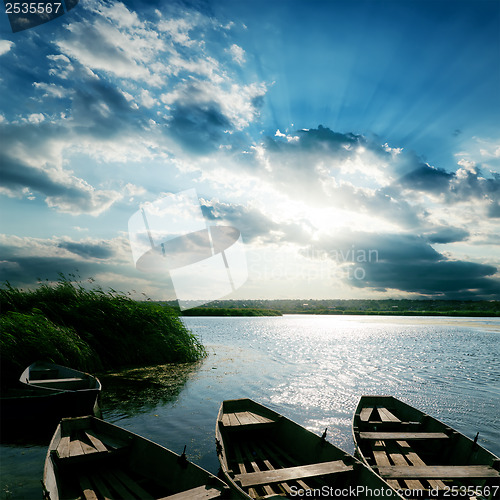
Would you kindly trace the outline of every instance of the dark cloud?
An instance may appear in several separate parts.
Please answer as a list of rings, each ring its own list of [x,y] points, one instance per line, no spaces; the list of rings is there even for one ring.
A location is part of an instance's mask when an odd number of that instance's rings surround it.
[[[350,283],[354,286],[362,288],[386,289],[417,293],[428,296],[448,298],[479,299],[500,299],[500,279],[488,278],[496,273],[496,267],[472,262],[443,260],[435,262],[410,260],[402,262],[391,262],[385,261],[374,263],[374,262],[358,265],[364,270],[364,274],[356,273]]]
[[[114,254],[114,252],[106,242],[96,243],[75,242],[67,241],[68,242],[63,242],[58,245],[59,248],[63,248],[75,254],[85,258],[94,259],[107,259],[111,258]]]
[[[341,133],[335,132],[326,127],[319,125],[317,129],[298,130],[291,135],[298,137],[298,140],[290,141],[285,141],[269,137],[266,138],[266,146],[270,152],[295,152],[320,153],[323,155],[333,154],[335,158],[342,159],[349,157],[352,151],[356,146],[367,145],[367,141],[363,136],[350,133]]]
[[[139,133],[143,128],[147,118],[143,109],[140,113],[132,107],[121,92],[117,88],[103,83],[99,80],[89,80],[81,83],[74,91],[71,112],[73,123],[73,131],[77,136],[96,138],[100,140],[110,139],[124,134],[125,132],[134,130]]]
[[[487,203],[487,208],[485,212],[488,217],[499,217],[496,208],[500,194],[500,174],[492,173],[490,177],[484,176],[480,168],[474,165],[467,168],[460,168],[455,172],[449,172],[424,164],[415,169],[400,178],[393,184],[392,188],[400,188],[405,190],[429,193],[442,197],[445,204],[452,205],[459,202],[470,202],[479,201]]]
[[[4,259],[0,263],[0,282],[8,281],[14,286],[32,286],[37,279],[53,281],[58,279],[61,273],[67,276],[75,273],[85,277],[89,277],[94,276],[100,270],[99,265],[94,262],[88,261],[83,261],[80,259],[65,258],[54,256],[39,256],[35,255],[27,256],[15,256],[5,257],[4,248],[1,248]]]
[[[450,181],[454,178],[454,174],[445,171],[441,169],[437,169],[430,166],[422,164],[422,165],[399,179],[398,184],[404,189],[408,189],[416,191],[421,191],[437,193],[441,193],[449,189]]]
[[[348,283],[356,287],[377,290],[410,292],[432,297],[473,299],[500,299],[500,280],[494,277],[497,270],[494,266],[467,261],[451,260],[433,249],[424,238],[402,234],[379,234],[348,232],[338,237],[318,242],[315,251],[321,250],[324,255],[350,268]],[[310,250],[304,254],[314,254]]]
[[[487,200],[493,203],[500,198],[500,174],[493,173],[493,177],[486,178],[479,167],[469,169],[460,169],[454,176],[453,180],[450,184],[449,190],[446,194],[446,200],[451,203],[463,201],[482,200]]]
[[[438,229],[431,233],[425,234],[425,237],[429,243],[445,244],[450,243],[466,240],[470,234],[467,230],[459,228],[453,227],[444,227]]]
[[[232,125],[223,113],[216,102],[201,104],[177,104],[172,108],[171,117],[168,122],[168,128],[171,135],[185,148],[190,152],[198,154],[202,154],[217,150],[226,137],[225,131],[231,129]]]
[[[15,192],[20,190],[26,186],[33,190],[48,196],[58,196],[64,194],[73,197],[80,198],[82,193],[75,189],[70,188],[53,179],[45,170],[32,167],[6,157],[0,151],[0,165],[1,179],[0,184],[10,190]]]
[[[0,152],[0,185],[6,188],[15,195],[22,195],[23,189],[27,188],[35,193],[44,195],[48,204],[59,207],[63,211],[73,213],[98,213],[118,199],[120,194],[110,191],[101,191],[95,190],[80,179],[61,174],[54,169],[32,167],[17,160],[13,160]]]

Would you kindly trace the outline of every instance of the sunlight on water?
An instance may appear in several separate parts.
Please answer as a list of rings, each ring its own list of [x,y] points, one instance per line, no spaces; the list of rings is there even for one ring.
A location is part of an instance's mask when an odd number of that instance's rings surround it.
[[[404,400],[471,437],[478,432],[481,445],[500,456],[500,319],[493,319],[339,316],[290,316],[280,317],[194,317],[184,318],[186,325],[199,336],[210,354],[200,363],[176,367],[168,366],[126,371],[103,378],[103,417],[180,453],[186,444],[188,458],[214,473],[219,469],[214,443],[215,420],[221,400],[245,397],[255,399],[320,435],[328,427],[327,439],[352,454],[354,450],[351,434],[351,418],[361,394],[389,394]],[[9,463],[2,464],[2,472],[9,477],[2,492],[8,491],[12,498],[31,498],[34,491],[39,491],[45,448],[27,445],[19,448],[2,446],[2,453],[8,453]],[[26,459],[29,469],[21,466]]]

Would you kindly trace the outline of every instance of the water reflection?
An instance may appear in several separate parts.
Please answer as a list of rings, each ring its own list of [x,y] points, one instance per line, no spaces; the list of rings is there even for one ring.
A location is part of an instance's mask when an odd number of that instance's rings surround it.
[[[107,415],[133,416],[142,413],[148,413],[158,406],[162,406],[175,401],[190,377],[199,370],[202,362],[197,363],[175,364],[169,364],[138,368],[100,374],[99,377],[104,388],[100,401],[100,406],[103,412]]]

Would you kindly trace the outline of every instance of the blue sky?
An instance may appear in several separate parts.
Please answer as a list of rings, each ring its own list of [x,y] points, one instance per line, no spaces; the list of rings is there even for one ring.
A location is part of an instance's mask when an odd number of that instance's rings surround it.
[[[208,223],[240,229],[248,263],[248,281],[228,298],[427,298],[500,299],[500,3],[496,1],[392,1],[388,0],[320,1],[109,2],[84,0],[61,18],[13,35],[5,16],[0,21],[0,173],[0,279],[21,286],[36,286],[37,278],[55,280],[59,272],[95,278],[100,285],[159,299],[176,298],[167,272],[142,272],[135,268],[128,237],[128,220],[142,205],[172,193],[195,188]]]

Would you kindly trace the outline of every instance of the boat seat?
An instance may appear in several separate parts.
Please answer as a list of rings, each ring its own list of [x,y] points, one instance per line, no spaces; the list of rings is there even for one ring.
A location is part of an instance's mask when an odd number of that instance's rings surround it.
[[[223,425],[227,427],[232,427],[252,425],[273,423],[274,421],[261,415],[248,411],[243,412],[224,413],[221,420]]]
[[[221,490],[217,488],[210,487],[204,486],[199,487],[195,488],[178,493],[165,497],[158,499],[159,500],[207,500],[221,497]]]
[[[465,479],[463,478],[474,479],[500,478],[500,471],[495,470],[493,467],[484,465],[466,465],[440,466],[431,465],[427,466],[378,466],[378,473],[385,479]]]
[[[30,379],[29,383],[32,384],[39,384],[43,383],[43,384],[59,382],[69,382],[82,381],[87,379],[80,377],[69,377],[67,378],[63,378],[41,379]]]
[[[441,432],[359,432],[359,439],[378,440],[386,441],[389,440],[401,441],[416,440],[441,439],[447,439],[450,437],[446,434]]]
[[[377,408],[381,421],[386,422],[395,422],[399,423],[402,421],[398,418],[387,409],[382,407],[377,407]]]
[[[397,444],[406,458],[412,466],[426,466],[425,462],[421,458],[411,447],[406,441],[396,441]],[[428,482],[430,486],[433,490],[444,490],[448,487],[440,480],[429,479]]]
[[[80,464],[87,461],[106,459],[122,454],[126,452],[129,442],[113,440],[107,436],[99,436],[91,430],[83,430],[71,436],[63,436],[60,441],[54,453],[58,460],[66,464],[75,463]]]
[[[380,422],[380,421],[385,423],[389,422],[396,423],[401,423],[401,420],[394,415],[391,411],[383,407],[373,406],[375,407],[366,407],[362,408],[360,414],[359,414],[361,422],[370,422],[368,421]],[[376,418],[378,413],[379,420]]]
[[[312,477],[321,476],[336,473],[346,472],[353,470],[353,466],[349,466],[339,459],[338,461],[325,462],[271,470],[259,472],[252,472],[244,474],[237,474],[234,479],[240,482],[242,487],[251,487],[261,485],[265,485]]]

